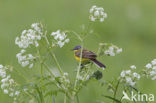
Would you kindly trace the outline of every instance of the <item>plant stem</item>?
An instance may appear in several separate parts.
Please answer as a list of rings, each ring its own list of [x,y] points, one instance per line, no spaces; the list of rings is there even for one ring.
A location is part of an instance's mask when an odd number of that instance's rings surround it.
[[[119,85],[120,81],[119,79],[115,88],[114,96],[113,96],[116,100],[116,96]],[[112,102],[114,103],[114,101]]]
[[[62,76],[63,74],[63,72],[57,59],[53,51],[52,53],[49,49],[50,44],[47,38],[46,33],[45,33],[44,37],[48,45],[48,49],[49,53],[54,60],[57,66],[59,71],[61,74]]]
[[[50,73],[53,78],[55,78],[54,74],[51,72],[48,66],[48,64],[47,66],[44,62],[43,64],[46,68],[49,73]]]
[[[43,67],[42,62],[40,67],[41,77],[41,88],[43,89],[44,88],[43,85]]]
[[[55,103],[55,96],[53,96],[53,103]]]
[[[82,55],[83,47],[83,43],[82,41],[81,48],[80,59],[78,68],[76,78],[74,86],[74,91],[76,90],[77,83],[80,71],[81,67]],[[73,99],[76,93],[74,92],[73,93]]]
[[[54,60],[57,66],[59,71],[61,74],[62,75],[64,75],[59,63],[54,53],[49,51],[51,56]]]
[[[64,99],[64,103],[66,103],[66,94],[65,92]]]
[[[79,98],[77,94],[76,98],[77,96],[77,103],[79,103]]]

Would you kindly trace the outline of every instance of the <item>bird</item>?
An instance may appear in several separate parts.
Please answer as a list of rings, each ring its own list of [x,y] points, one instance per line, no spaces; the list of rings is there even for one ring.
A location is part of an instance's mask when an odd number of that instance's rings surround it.
[[[84,65],[89,63],[92,62],[98,66],[100,68],[104,69],[107,67],[105,65],[96,59],[97,57],[97,55],[93,52],[81,47],[80,45],[76,46],[75,45],[74,49],[71,50],[74,51],[74,56],[76,60],[80,62],[80,56],[81,58],[81,66],[84,67]],[[81,54],[82,51],[82,56]]]

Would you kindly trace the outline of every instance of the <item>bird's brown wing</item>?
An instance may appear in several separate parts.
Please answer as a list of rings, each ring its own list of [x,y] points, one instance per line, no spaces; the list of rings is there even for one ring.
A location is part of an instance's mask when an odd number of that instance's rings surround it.
[[[95,59],[96,59],[97,55],[91,51],[85,50],[85,48],[82,52],[82,58]],[[81,50],[78,51],[74,54],[79,57],[80,57],[81,53]]]

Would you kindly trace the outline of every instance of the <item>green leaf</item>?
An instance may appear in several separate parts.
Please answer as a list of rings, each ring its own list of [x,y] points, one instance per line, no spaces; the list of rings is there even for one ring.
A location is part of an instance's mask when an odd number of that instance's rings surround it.
[[[107,98],[112,100],[117,103],[123,103],[121,101],[110,96],[101,95]]]
[[[59,91],[56,90],[54,91],[49,91],[46,93],[45,94],[44,98],[45,97],[46,97],[50,95],[52,96],[53,95],[57,96],[57,92]]]

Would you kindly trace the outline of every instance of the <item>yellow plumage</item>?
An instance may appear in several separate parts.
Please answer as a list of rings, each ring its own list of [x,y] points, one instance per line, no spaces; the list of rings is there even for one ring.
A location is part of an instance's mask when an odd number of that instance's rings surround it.
[[[82,63],[90,61],[90,59],[86,58],[82,58],[81,61]],[[76,56],[74,52],[74,56],[76,60],[80,62],[80,57]],[[73,51],[75,52],[79,51],[77,50]]]

